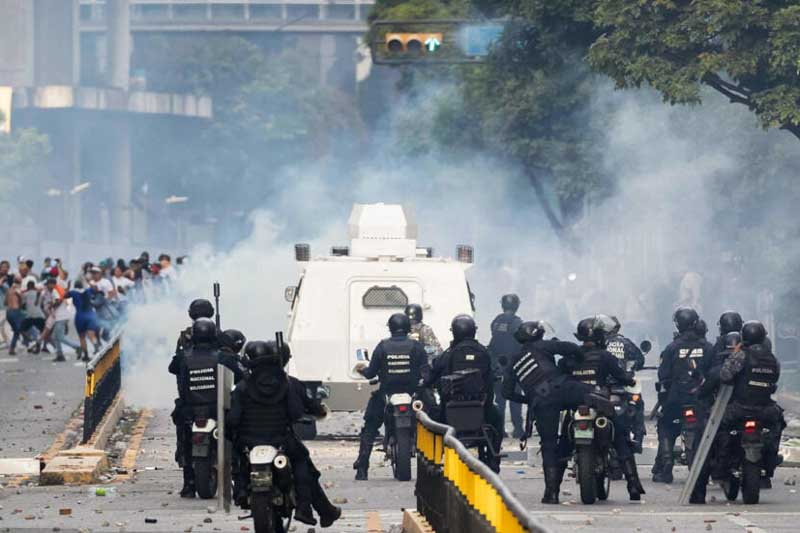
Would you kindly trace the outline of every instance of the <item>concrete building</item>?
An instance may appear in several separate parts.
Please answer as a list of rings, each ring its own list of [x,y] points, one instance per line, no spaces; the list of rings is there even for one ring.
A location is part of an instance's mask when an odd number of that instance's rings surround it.
[[[89,86],[81,78],[81,15],[83,9],[78,0],[4,0],[0,5],[0,108],[10,129],[33,127],[49,135],[52,151],[48,165],[52,186],[41,192],[42,209],[25,221],[19,220],[20,231],[8,232],[0,247],[3,258],[23,254],[34,257],[50,255],[73,261],[110,255],[131,258],[150,244],[147,206],[134,198],[132,174],[131,135],[139,126],[153,126],[152,121],[203,121],[212,117],[212,103],[209,98],[185,94],[163,94],[130,89],[131,7],[128,0],[113,0],[103,4],[106,51],[102,78],[95,78]]]

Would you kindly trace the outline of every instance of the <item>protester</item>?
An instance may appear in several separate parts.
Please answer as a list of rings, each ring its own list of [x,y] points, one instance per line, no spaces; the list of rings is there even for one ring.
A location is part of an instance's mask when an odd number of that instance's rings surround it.
[[[9,339],[6,330],[6,325],[8,322],[6,314],[6,294],[8,290],[13,283],[13,276],[9,275],[10,263],[4,260],[0,262],[0,338],[2,341],[0,347],[4,347],[8,346]]]
[[[45,321],[46,317],[41,305],[41,290],[36,287],[36,283],[32,280],[28,280],[25,291],[22,294],[22,308],[25,315],[21,324],[21,334],[27,336],[34,344],[28,349],[29,353],[39,353],[41,346],[41,335],[45,328]]]
[[[74,284],[74,289],[69,291],[66,297],[72,300],[76,309],[75,324],[80,340],[80,349],[78,354],[78,358],[84,361],[89,361],[89,357],[86,340],[88,338],[93,344],[95,354],[99,349],[100,344],[99,342],[100,326],[97,319],[97,315],[91,300],[93,295],[98,292],[94,287],[85,288],[83,280],[76,280]]]
[[[20,290],[22,278],[18,275],[13,277],[11,285],[7,291],[5,300],[7,319],[12,329],[12,338],[8,354],[12,356],[16,355],[15,349],[20,337],[21,333],[22,322],[24,318],[24,314],[21,307],[21,297]]]

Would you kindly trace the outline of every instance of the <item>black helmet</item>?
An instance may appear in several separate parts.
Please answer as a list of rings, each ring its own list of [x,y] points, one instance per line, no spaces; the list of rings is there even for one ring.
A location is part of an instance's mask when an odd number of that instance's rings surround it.
[[[453,335],[453,340],[457,343],[466,339],[474,339],[477,329],[474,319],[470,316],[465,314],[455,316],[451,323],[451,331]]]
[[[725,334],[724,339],[724,345],[726,349],[733,349],[738,345],[742,343],[742,336],[740,332],[736,331]]]
[[[280,350],[277,349],[277,343],[274,341],[269,341],[270,345],[273,346],[276,352],[280,351],[279,355],[281,356],[282,366],[284,366],[288,363],[291,358],[291,351],[289,345],[285,343],[282,344],[282,349]]]
[[[190,303],[188,312],[191,319],[196,320],[200,318],[213,318],[215,311],[213,306],[207,299],[196,299]]]
[[[213,344],[217,339],[217,330],[215,322],[209,318],[203,317],[196,319],[192,327],[192,341],[196,344]]]
[[[698,313],[693,309],[689,307],[680,307],[673,313],[673,321],[679,333],[682,333],[695,328],[699,317]]]
[[[537,321],[529,321],[521,324],[514,334],[514,338],[520,343],[523,344],[540,339],[544,336],[545,328],[541,322]]]
[[[719,319],[718,323],[720,336],[723,336],[731,332],[740,332],[743,325],[743,320],[740,314],[735,311],[727,311],[722,313]]]
[[[234,329],[230,329],[224,331],[219,337],[219,342],[221,346],[226,347],[237,353],[241,351],[246,342],[246,338],[241,331]]]
[[[703,319],[698,319],[695,326],[695,331],[699,336],[704,337],[707,335],[708,331],[708,327],[706,323]]]
[[[507,294],[502,296],[501,301],[501,306],[504,311],[515,313],[518,309],[520,304],[520,300],[517,294]]]
[[[762,323],[758,321],[748,321],[743,324],[741,334],[743,344],[746,346],[761,344],[766,340],[767,334],[766,329]]]
[[[579,340],[585,342],[592,342],[601,347],[605,347],[607,335],[613,331],[614,323],[610,318],[603,315],[594,315],[596,316],[586,318],[580,321],[577,326],[575,336]]]
[[[396,313],[391,315],[387,323],[387,325],[392,335],[396,335],[401,334],[406,335],[410,332],[411,328],[409,317],[403,313]]]
[[[278,366],[282,367],[282,362],[281,357],[277,353],[274,341],[249,341],[245,347],[245,353],[249,359],[250,366],[259,366],[263,365]]]
[[[409,319],[412,325],[413,324],[421,323],[423,319],[423,312],[422,307],[418,304],[410,304],[405,307],[405,314]]]
[[[615,315],[611,315],[610,317],[613,323],[612,331],[615,332],[619,332],[621,329],[621,324],[619,320]]]

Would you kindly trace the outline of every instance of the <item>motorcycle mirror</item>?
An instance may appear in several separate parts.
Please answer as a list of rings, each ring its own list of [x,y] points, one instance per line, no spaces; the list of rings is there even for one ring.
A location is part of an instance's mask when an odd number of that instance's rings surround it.
[[[652,348],[652,344],[649,340],[645,340],[640,343],[640,350],[645,354],[649,353]]]

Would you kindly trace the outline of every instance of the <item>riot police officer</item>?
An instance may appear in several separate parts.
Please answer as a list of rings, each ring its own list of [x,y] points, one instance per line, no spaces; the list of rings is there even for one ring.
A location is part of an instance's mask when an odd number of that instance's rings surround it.
[[[234,383],[238,383],[244,376],[245,369],[240,359],[242,350],[246,343],[246,339],[241,331],[233,329],[228,329],[219,334],[218,339],[218,343],[220,351],[221,362],[226,366],[233,369],[234,377]]]
[[[772,397],[776,390],[780,374],[780,364],[766,342],[767,332],[763,324],[757,321],[749,321],[743,324],[741,334],[742,344],[734,348],[733,352],[725,360],[720,370],[721,383],[733,385],[733,394],[724,414],[717,437],[719,450],[720,461],[726,465],[730,442],[730,430],[741,426],[745,418],[754,417],[771,430],[772,441],[765,450],[764,457],[767,472],[774,471],[778,458],[778,449],[782,427],[782,411]],[[690,498],[690,503],[701,504],[705,503],[708,468],[703,468]]]
[[[708,344],[697,332],[698,314],[694,309],[687,307],[680,307],[673,313],[673,321],[678,333],[674,340],[663,350],[659,367],[657,388],[662,409],[657,425],[658,439],[658,449],[656,463],[653,468],[653,482],[673,483],[672,471],[674,464],[673,454],[675,441],[680,433],[681,428],[682,406],[696,403],[697,394],[702,380],[702,368],[710,356]]]
[[[368,366],[361,364],[355,368],[366,379],[379,378],[380,386],[378,390],[372,393],[364,414],[364,425],[361,432],[359,454],[353,468],[357,471],[355,480],[367,480],[368,476],[369,461],[374,441],[383,422],[386,404],[386,396],[398,393],[414,394],[419,387],[421,379],[427,377],[429,368],[426,352],[422,344],[408,337],[411,327],[408,317],[402,313],[396,313],[390,317],[387,324],[392,336],[380,342],[375,349]]]
[[[642,369],[645,363],[644,355],[636,344],[626,337],[621,334],[621,324],[616,316],[611,316],[614,325],[606,341],[607,345],[606,350],[616,357],[618,363],[623,370],[627,372],[631,371],[635,372]],[[640,397],[636,404],[636,413],[631,431],[633,434],[633,444],[636,452],[641,454],[643,439],[646,433],[644,412],[645,408],[643,399]]]
[[[410,304],[405,307],[405,313],[411,324],[411,329],[409,337],[421,343],[428,355],[429,366],[435,358],[442,354],[442,347],[431,327],[423,322],[423,312],[422,307],[418,304]]]
[[[606,414],[614,414],[614,407],[609,400],[593,393],[593,387],[568,376],[558,369],[555,362],[555,355],[570,356],[580,356],[580,348],[575,343],[553,340],[544,340],[545,326],[541,321],[523,322],[514,335],[521,346],[521,350],[510,358],[503,380],[503,392],[505,397],[521,403],[528,403],[528,409],[532,409],[540,442],[545,480],[545,490],[541,503],[557,504],[561,482],[566,465],[558,460],[557,447],[560,412],[565,409],[573,409],[583,404],[595,407]],[[523,394],[515,392],[518,384]]]
[[[486,348],[475,339],[477,327],[473,318],[468,315],[458,315],[451,321],[451,329],[453,340],[449,348],[438,358],[434,362],[429,376],[425,381],[423,387],[429,387],[438,383],[441,377],[458,371],[471,370],[479,370],[482,379],[481,394],[484,399],[484,418],[486,422],[495,428],[495,437],[492,443],[493,449],[498,452],[498,456],[493,464],[489,465],[495,472],[499,472],[499,453],[502,443],[502,430],[494,403],[494,373],[490,354]],[[448,398],[442,398],[442,405],[446,404]],[[444,422],[448,423],[445,417]]]
[[[498,375],[502,376],[509,359],[520,350],[520,343],[515,339],[514,335],[522,323],[521,318],[516,315],[520,304],[520,298],[515,294],[502,295],[501,302],[502,313],[496,316],[491,324],[491,338],[488,348],[493,360],[493,364]],[[521,438],[524,433],[524,426],[522,416],[522,407],[520,403],[507,400],[503,395],[502,381],[495,384],[495,402],[503,431],[505,437],[505,421],[506,405],[508,401],[513,428],[512,436],[516,439]]]
[[[717,323],[719,330],[719,335],[716,340],[714,347],[716,352],[726,350],[724,339],[728,333],[736,332],[740,332],[744,323],[741,314],[736,311],[729,310],[724,312],[721,314]],[[714,361],[721,363],[721,361]]]
[[[176,429],[176,446],[175,459],[179,466],[183,468],[186,456],[185,448],[190,447],[189,442],[191,435],[190,427],[187,433],[186,420],[192,414],[186,407],[180,392],[181,388],[180,369],[185,357],[186,350],[192,346],[192,326],[188,326],[179,334],[174,355],[167,370],[176,376],[178,396],[175,400],[175,405],[171,417]],[[196,299],[189,304],[188,313],[193,323],[200,318],[213,318],[215,311],[213,306],[207,299]],[[181,496],[188,497],[194,497],[194,487],[186,483],[187,479],[185,475],[184,487],[181,492]]]
[[[317,417],[324,417],[327,412],[323,405],[308,396],[304,385],[297,379],[287,375],[284,368],[291,355],[288,347],[278,348],[275,342],[254,341],[246,344],[247,364],[250,371],[246,378],[238,384],[231,397],[231,408],[226,419],[239,462],[245,463],[244,450],[261,445],[269,445],[282,449],[290,460],[296,498],[295,519],[310,526],[317,524],[311,509],[317,510],[322,528],[331,526],[341,515],[341,509],[331,504],[319,483],[320,473],[314,466],[307,448],[293,433],[292,426],[307,413]],[[248,472],[241,471],[236,474],[235,498],[238,505],[243,508],[250,508],[247,499]]]
[[[576,379],[600,391],[606,391],[613,382],[628,386],[636,385],[635,379],[631,376],[619,365],[617,357],[605,349],[608,335],[614,330],[610,319],[599,315],[581,320],[577,325],[576,338],[583,343],[580,355],[563,357],[559,363],[559,368]],[[639,480],[637,468],[629,439],[630,430],[624,413],[613,417],[614,429],[613,442],[617,457],[626,479],[630,500],[638,501],[645,492]],[[563,445],[560,454],[563,462],[568,460],[568,451]],[[561,442],[567,445],[568,439],[564,438]]]

